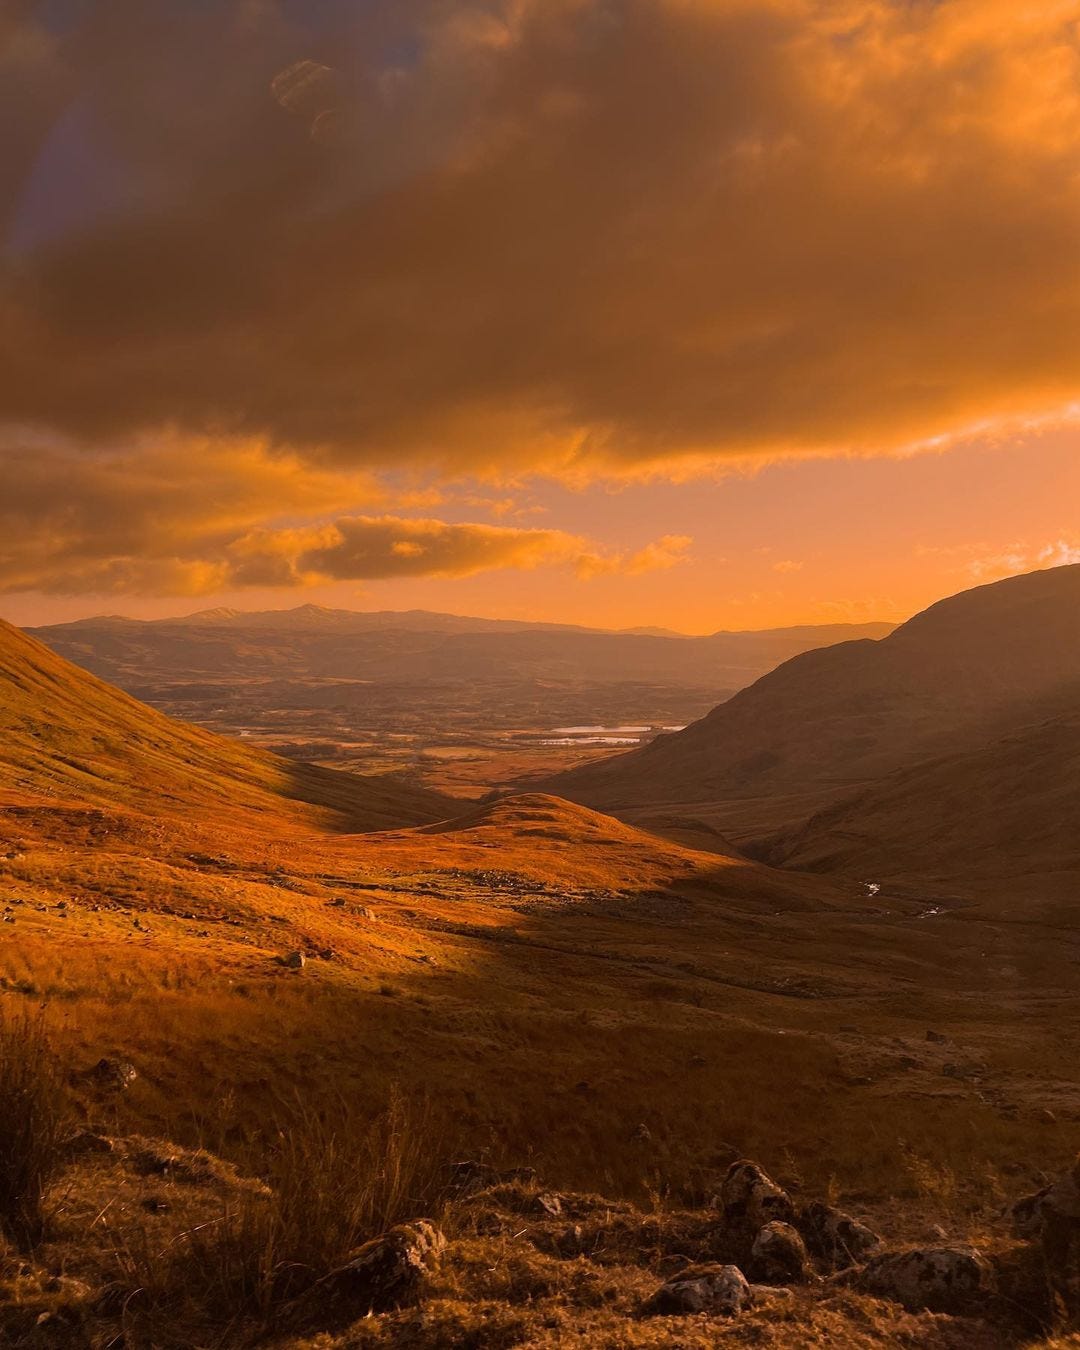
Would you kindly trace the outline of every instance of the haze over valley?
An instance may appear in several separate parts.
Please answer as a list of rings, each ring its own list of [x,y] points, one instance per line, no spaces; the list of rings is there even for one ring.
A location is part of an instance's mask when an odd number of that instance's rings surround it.
[[[242,737],[291,757],[364,772],[400,772],[429,787],[474,796],[641,743],[704,715],[721,699],[798,652],[850,637],[879,637],[891,630],[888,624],[814,626],[693,638],[671,633],[618,633],[547,624],[484,620],[429,613],[369,613],[308,607],[259,613],[210,611],[175,620],[149,622],[100,617],[33,631],[60,654],[175,717]]]

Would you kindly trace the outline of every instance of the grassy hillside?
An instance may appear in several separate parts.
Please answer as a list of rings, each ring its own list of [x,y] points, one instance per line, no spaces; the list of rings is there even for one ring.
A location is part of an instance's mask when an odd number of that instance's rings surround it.
[[[510,1326],[513,1300],[544,1306],[544,1317],[579,1317],[550,1303],[566,1277],[591,1308],[614,1213],[643,1235],[611,1289],[612,1315],[589,1319],[600,1344],[623,1345],[638,1294],[699,1229],[676,1220],[670,1239],[657,1236],[648,1217],[707,1203],[734,1157],[757,1156],[792,1188],[858,1205],[902,1238],[924,1240],[935,1222],[960,1239],[991,1231],[1005,1195],[1031,1188],[1074,1150],[1080,1095],[1075,1081],[1077,924],[1073,913],[1032,911],[1021,924],[1002,906],[933,907],[927,888],[870,896],[861,881],[791,874],[722,853],[702,853],[541,793],[484,804],[456,819],[352,835],[331,803],[297,804],[280,763],[159,718],[19,637],[5,632],[0,815],[0,1020],[44,1006],[80,1122],[135,1141],[62,1188],[58,1242],[80,1242],[77,1259],[57,1245],[53,1265],[80,1271],[121,1234],[128,1289],[145,1289],[144,1265],[198,1223],[223,1221],[194,1203],[175,1145],[205,1145],[257,1173],[293,1119],[347,1109],[364,1122],[396,1095],[424,1118],[424,1154],[537,1166],[546,1185],[605,1193],[596,1243],[570,1267],[556,1251],[538,1274],[518,1260],[521,1223],[487,1232],[484,1246],[456,1250],[466,1265],[467,1308],[444,1307],[430,1326],[373,1318],[339,1344],[392,1344],[399,1330],[420,1345],[483,1345],[490,1320]],[[798,1303],[798,1332],[826,1344],[874,1344],[864,1305],[820,1306]],[[921,1319],[904,1324],[911,1346],[970,1344],[964,1326]],[[791,1344],[783,1308],[740,1324],[762,1344]],[[0,1298],[37,1309],[17,1264],[0,1262]],[[221,1327],[196,1333],[181,1323],[176,1344],[230,1344]],[[505,1344],[559,1344],[534,1318]],[[93,1068],[102,1058],[138,1073],[123,1090]],[[643,1345],[669,1334],[640,1325]],[[128,1156],[148,1172],[121,1177]]]
[[[635,812],[675,803],[701,807],[738,798],[779,800],[796,793],[800,799],[787,819],[803,818],[835,792],[944,751],[967,749],[1029,717],[1032,701],[1070,705],[1080,672],[1080,564],[1028,574],[963,593],[931,607],[882,640],[844,643],[795,657],[682,732],[658,739],[643,749],[582,767],[544,785],[550,790],[604,810]],[[775,808],[758,804],[759,828]]]
[[[0,620],[0,782],[7,788],[99,806],[118,806],[155,815],[224,813],[265,829],[314,825],[317,820],[336,829],[363,830],[434,820],[446,816],[453,806],[438,796],[384,779],[362,779],[287,761],[202,730],[172,721],[60,658],[34,639]]]
[[[962,884],[996,882],[1031,873],[1054,878],[1059,890],[1067,876],[1080,874],[1080,717],[1076,713],[1042,721],[967,753],[939,758],[899,772],[820,813],[800,829],[777,839],[771,853],[774,860],[796,868],[855,871],[878,877],[930,877]]]

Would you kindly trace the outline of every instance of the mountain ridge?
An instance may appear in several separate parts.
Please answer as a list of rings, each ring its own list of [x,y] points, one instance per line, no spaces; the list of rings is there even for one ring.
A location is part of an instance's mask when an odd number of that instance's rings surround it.
[[[856,641],[800,653],[680,732],[660,737],[646,747],[573,770],[538,786],[604,811],[658,804],[775,796],[812,789],[822,792],[849,789],[937,752],[956,751],[1007,728],[1012,718],[1024,719],[1031,700],[1042,700],[1067,699],[1071,680],[1080,677],[1080,565],[1069,565],[991,583],[940,601],[878,641]]]

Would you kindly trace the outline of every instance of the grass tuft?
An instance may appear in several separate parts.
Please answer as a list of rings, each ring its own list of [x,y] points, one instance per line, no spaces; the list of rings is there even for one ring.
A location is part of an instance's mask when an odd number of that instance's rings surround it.
[[[43,1239],[47,1220],[46,1197],[51,1184],[64,1163],[64,1149],[70,1130],[69,1106],[62,1067],[51,1045],[42,1011],[0,1021],[0,1228],[21,1250],[30,1251]]]
[[[396,1224],[419,1217],[440,1218],[445,1190],[446,1156],[426,1109],[411,1108],[395,1090],[385,1111],[372,1123],[361,1123],[344,1104],[324,1113],[299,1103],[273,1133],[264,1169],[266,1188],[224,1198],[220,1215],[181,1234],[164,1251],[155,1251],[145,1232],[117,1241],[118,1288],[129,1291],[131,1313],[155,1325],[174,1313],[209,1322],[270,1322],[275,1311],[346,1260],[359,1246]]]

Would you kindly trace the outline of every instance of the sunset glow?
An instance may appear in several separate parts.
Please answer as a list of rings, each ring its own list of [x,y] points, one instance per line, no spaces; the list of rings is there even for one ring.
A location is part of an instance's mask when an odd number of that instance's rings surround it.
[[[106,610],[153,617],[223,603],[252,608],[314,602],[363,609],[421,607],[612,626],[661,625],[694,632],[851,618],[897,619],[968,583],[1080,557],[1080,427],[1080,4],[858,0],[495,0],[460,4],[234,2],[211,5],[17,5],[0,18],[0,59],[7,124],[0,264],[1,610],[18,623],[41,623]]]

